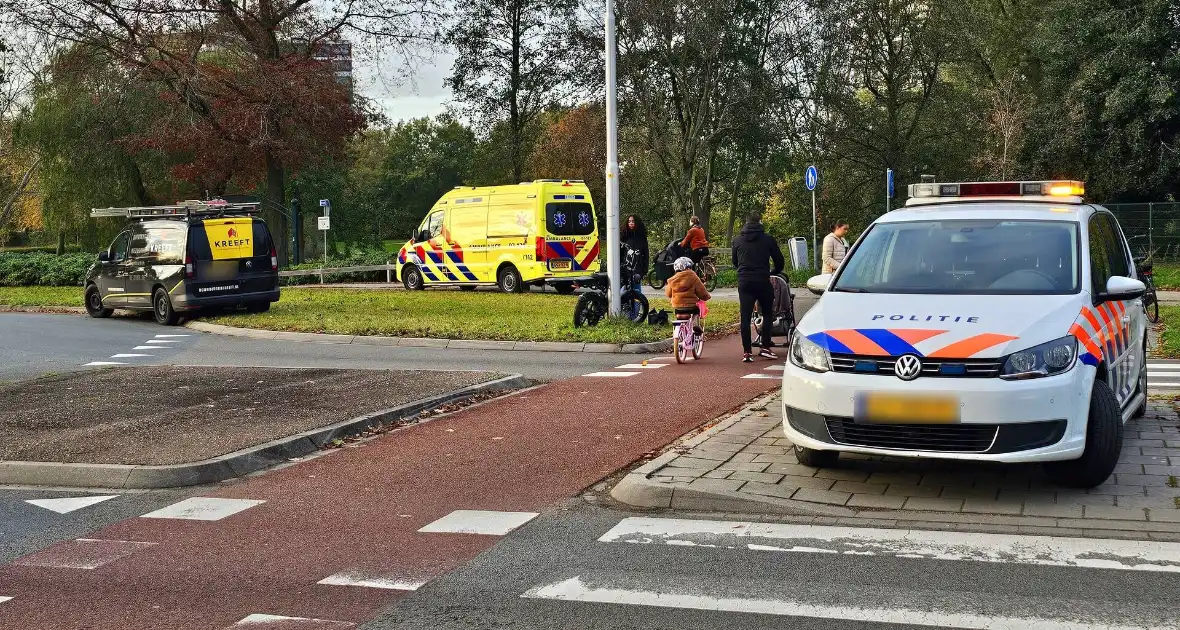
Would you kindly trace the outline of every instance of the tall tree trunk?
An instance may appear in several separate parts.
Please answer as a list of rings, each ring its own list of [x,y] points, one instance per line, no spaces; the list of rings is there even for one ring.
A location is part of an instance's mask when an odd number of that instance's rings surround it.
[[[285,266],[287,262],[287,255],[288,223],[284,212],[285,206],[285,169],[278,157],[274,155],[272,151],[267,150],[265,154],[265,160],[267,176],[266,193],[263,205],[265,217],[272,235],[272,240],[276,248],[280,266]]]
[[[744,150],[740,156],[731,194],[726,233],[727,243],[732,244],[733,236],[734,226],[739,214],[739,197],[743,180],[746,157]]]
[[[522,145],[523,126],[519,106],[519,101],[521,85],[521,53],[522,43],[521,22],[522,2],[518,1],[513,3],[511,7],[512,31],[511,71],[509,92],[510,108],[510,130],[511,160],[513,172],[513,183],[523,182]]]
[[[701,226],[709,233],[712,208],[712,201],[715,182],[716,159],[718,151],[716,145],[710,147],[709,158],[707,163],[706,180],[703,195],[700,206],[696,211],[696,214],[701,221]]]

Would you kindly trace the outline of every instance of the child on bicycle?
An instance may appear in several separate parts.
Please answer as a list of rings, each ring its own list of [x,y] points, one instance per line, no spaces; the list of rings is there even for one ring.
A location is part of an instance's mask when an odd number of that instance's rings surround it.
[[[692,319],[694,330],[699,335],[702,331],[698,320],[699,312],[696,302],[709,300],[711,296],[701,280],[693,269],[693,261],[687,257],[680,257],[673,262],[674,275],[667,282],[665,289],[665,294],[671,301],[677,319]]]

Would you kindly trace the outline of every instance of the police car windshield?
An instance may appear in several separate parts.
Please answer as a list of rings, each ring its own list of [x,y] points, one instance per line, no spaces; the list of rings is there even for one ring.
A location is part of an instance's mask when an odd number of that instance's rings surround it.
[[[874,225],[850,254],[832,289],[837,292],[874,293],[1023,295],[1040,294],[1071,294],[1080,291],[1080,268],[1078,262],[1078,228],[1076,223],[1061,221],[948,220],[881,223]]]

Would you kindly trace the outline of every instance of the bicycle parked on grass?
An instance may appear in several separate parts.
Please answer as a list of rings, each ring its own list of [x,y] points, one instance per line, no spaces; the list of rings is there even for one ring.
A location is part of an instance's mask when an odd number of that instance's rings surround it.
[[[574,282],[575,286],[589,289],[580,296],[575,306],[574,321],[575,327],[588,326],[595,326],[609,313],[609,275],[604,272],[597,272],[587,279]],[[640,323],[646,320],[649,309],[649,303],[644,295],[632,288],[633,283],[638,282],[642,277],[635,273],[639,258],[639,251],[624,245],[620,262],[620,275],[624,280],[624,289],[622,293],[622,312],[631,322]]]
[[[663,289],[668,278],[673,274],[671,266],[673,261],[682,256],[688,256],[688,252],[674,241],[655,257],[653,265],[646,278],[648,285],[657,290]],[[694,267],[706,288],[710,292],[716,289],[718,278],[718,273],[716,267],[716,259],[710,255],[702,258]]]
[[[1154,324],[1159,322],[1159,303],[1153,273],[1153,257],[1154,253],[1144,248],[1141,256],[1134,256],[1137,274],[1146,286],[1146,291],[1142,299],[1148,321]],[[1144,238],[1144,234],[1127,239],[1129,244],[1138,239]]]

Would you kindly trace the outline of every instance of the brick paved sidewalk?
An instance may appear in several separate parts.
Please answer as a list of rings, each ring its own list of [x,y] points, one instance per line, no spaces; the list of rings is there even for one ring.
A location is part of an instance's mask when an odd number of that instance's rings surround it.
[[[705,433],[688,440],[624,478],[613,494],[617,499],[637,506],[734,512],[755,510],[792,514],[816,514],[840,519],[861,518],[906,522],[906,527],[923,520],[928,526],[970,529],[1052,528],[1077,534],[1116,531],[1136,536],[1180,541],[1180,488],[1175,487],[1180,473],[1180,418],[1169,403],[1151,402],[1146,418],[1128,422],[1121,461],[1109,482],[1088,491],[1062,488],[1049,482],[1039,466],[899,459],[843,454],[837,467],[816,469],[798,464],[790,442],[782,435],[780,398],[776,395],[760,400]]]

